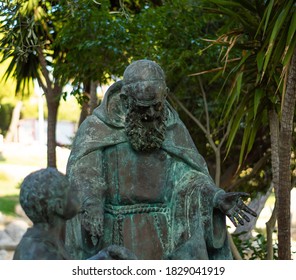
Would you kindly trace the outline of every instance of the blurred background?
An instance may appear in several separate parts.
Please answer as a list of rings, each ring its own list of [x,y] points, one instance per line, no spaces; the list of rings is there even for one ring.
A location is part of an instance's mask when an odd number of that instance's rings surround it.
[[[35,170],[47,167],[55,167],[64,172],[75,134],[80,124],[100,103],[104,93],[110,84],[120,79],[125,68],[132,61],[145,58],[156,61],[164,69],[168,86],[170,90],[169,101],[178,112],[188,129],[199,151],[206,160],[209,170],[217,185],[228,191],[242,191],[250,193],[249,206],[260,215],[246,226],[235,229],[229,224],[234,253],[237,259],[286,259],[295,258],[296,223],[295,196],[296,168],[295,144],[296,54],[296,8],[294,0],[279,1],[215,0],[99,0],[5,0],[0,2],[0,259],[11,259],[15,246],[30,223],[18,204],[19,186],[26,175]]]

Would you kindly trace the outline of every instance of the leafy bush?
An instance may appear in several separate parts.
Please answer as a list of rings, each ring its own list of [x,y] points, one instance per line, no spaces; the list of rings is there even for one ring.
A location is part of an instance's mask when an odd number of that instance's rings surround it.
[[[252,238],[245,240],[241,240],[238,235],[233,235],[233,240],[239,252],[243,259],[256,260],[263,260],[267,259],[267,240],[266,238],[263,234],[259,233],[253,238]],[[277,260],[278,258],[278,245],[276,242],[273,246],[273,251],[274,259]]]

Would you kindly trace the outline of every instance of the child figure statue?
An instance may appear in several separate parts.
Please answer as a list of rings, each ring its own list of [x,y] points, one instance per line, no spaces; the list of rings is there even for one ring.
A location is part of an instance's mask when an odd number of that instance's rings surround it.
[[[67,177],[54,168],[46,168],[32,173],[27,176],[21,184],[20,197],[20,203],[25,212],[33,223],[33,227],[29,228],[22,238],[15,251],[13,259],[16,260],[66,260],[71,258],[65,247],[65,237],[66,221],[74,217],[79,213],[80,207],[78,200],[77,193],[70,189]],[[94,260],[103,259],[136,259],[136,256],[123,247],[112,245],[100,251],[94,256],[90,258]]]

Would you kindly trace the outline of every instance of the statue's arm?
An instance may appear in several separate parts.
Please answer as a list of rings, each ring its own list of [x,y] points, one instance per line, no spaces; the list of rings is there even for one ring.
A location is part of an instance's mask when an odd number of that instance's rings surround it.
[[[256,217],[258,215],[243,202],[243,198],[250,196],[246,193],[242,192],[226,192],[222,189],[216,186],[211,178],[206,174],[201,174],[197,179],[198,184],[202,186],[202,194],[210,199],[213,208],[219,209],[222,213],[228,217],[235,226],[239,224],[243,225],[246,222],[250,221],[249,215]]]
[[[68,167],[68,176],[71,188],[78,194],[80,203],[80,213],[67,224],[67,245],[72,252],[73,257],[76,259],[86,258],[92,256],[96,250],[94,252],[94,248],[97,248],[99,240],[103,233],[103,221],[104,211],[105,187],[102,168],[103,167],[102,158],[102,150],[98,149],[82,157],[78,160],[71,163],[71,166]]]

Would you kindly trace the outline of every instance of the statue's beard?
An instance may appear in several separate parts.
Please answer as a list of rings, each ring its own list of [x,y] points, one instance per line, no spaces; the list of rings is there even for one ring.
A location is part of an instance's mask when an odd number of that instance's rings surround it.
[[[140,151],[145,152],[153,151],[160,148],[165,138],[166,126],[165,124],[166,120],[166,114],[164,108],[158,117],[150,121],[143,121],[143,115],[135,110],[130,109],[127,114],[125,124],[125,128],[128,139],[131,145],[136,151]]]

